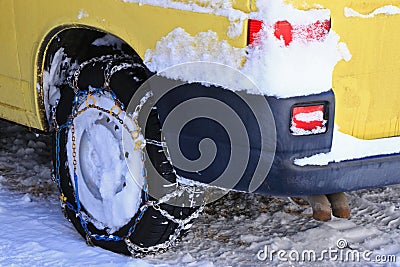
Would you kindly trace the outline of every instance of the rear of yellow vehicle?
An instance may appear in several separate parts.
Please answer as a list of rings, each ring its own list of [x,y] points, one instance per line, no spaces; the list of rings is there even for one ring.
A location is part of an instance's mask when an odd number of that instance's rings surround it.
[[[258,0],[194,0],[167,1],[105,0],[34,0],[2,0],[0,4],[0,59],[0,117],[37,129],[54,132],[54,175],[60,189],[60,200],[67,214],[86,241],[117,252],[134,255],[163,250],[172,245],[202,209],[194,206],[174,206],[168,199],[187,194],[193,196],[190,186],[183,186],[178,178],[183,177],[207,184],[216,179],[230,158],[231,140],[222,140],[218,127],[206,124],[190,124],[182,134],[181,148],[192,159],[198,158],[199,144],[206,137],[216,140],[216,145],[224,147],[211,167],[190,172],[172,165],[160,146],[166,146],[160,132],[170,112],[182,102],[202,96],[226,102],[236,111],[246,126],[250,147],[238,149],[249,155],[246,167],[237,184],[227,188],[272,195],[301,196],[322,195],[399,183],[400,123],[400,50],[396,47],[400,40],[400,1]],[[126,108],[141,84],[164,68],[193,61],[203,61],[216,63],[252,79],[259,88],[253,91],[238,82],[224,81],[220,84],[204,86],[184,77],[189,83],[157,104],[150,116],[151,126],[143,125],[132,115],[132,124],[126,125],[120,116],[130,115]],[[153,180],[157,173],[170,183],[162,188],[177,189],[160,204],[150,197],[148,188],[159,184]],[[242,106],[246,98],[266,101],[268,108]],[[180,129],[163,132],[167,144],[181,134]],[[135,183],[123,163],[127,157],[134,166]],[[355,154],[356,146],[346,150],[348,144],[357,144],[361,150],[369,145],[374,150]],[[122,145],[122,133],[125,129],[130,139],[128,149]],[[268,164],[267,174],[259,176],[258,168]],[[148,172],[148,164],[155,164],[156,174]],[[273,140],[272,146],[265,150],[263,144]],[[254,187],[252,181],[259,177],[262,181]],[[391,143],[391,149],[379,149]],[[272,136],[262,136],[264,130]],[[252,112],[262,115],[260,120]],[[146,134],[140,132],[146,126]],[[271,114],[272,120],[265,119]]]
[[[44,114],[42,84],[43,66],[46,55],[46,49],[57,33],[69,29],[81,29],[90,28],[94,31],[106,32],[117,36],[128,44],[143,58],[147,49],[154,48],[157,42],[178,26],[184,26],[186,31],[192,35],[210,30],[221,33],[220,38],[229,40],[232,45],[243,48],[246,44],[246,31],[233,39],[228,39],[226,31],[230,24],[229,20],[223,16],[216,16],[206,13],[198,13],[178,9],[132,3],[116,0],[89,1],[84,3],[78,0],[68,1],[56,1],[40,0],[36,2],[19,0],[6,0],[1,3],[2,7],[1,30],[0,35],[4,48],[0,53],[5,62],[10,62],[10,65],[2,63],[1,72],[1,84],[3,88],[1,92],[1,113],[3,117],[34,128],[47,129],[47,123]],[[248,10],[248,5],[239,5],[238,8]]]
[[[399,106],[400,96],[400,50],[397,45],[400,40],[398,29],[400,22],[400,1],[375,0],[371,1],[317,1],[307,1],[306,8],[310,8],[318,4],[331,10],[332,18],[332,27],[340,36],[342,41],[347,45],[352,57],[348,62],[342,61],[337,64],[333,73],[333,87],[336,99],[336,116],[335,121],[342,132],[363,139],[373,139],[400,135],[400,110]],[[300,8],[304,7],[304,1],[288,1]]]
[[[52,36],[47,35],[54,29],[87,26],[114,34],[128,43],[143,57],[147,49],[153,49],[157,41],[177,27],[182,27],[191,35],[212,30],[218,33],[219,40],[227,40],[232,46],[241,48],[247,45],[247,21],[244,21],[241,34],[230,39],[226,32],[231,22],[225,17],[144,5],[139,8],[136,3],[125,3],[121,1],[109,1],[91,2],[83,4],[79,1],[71,1],[67,4],[60,2],[50,3],[44,0],[33,2],[5,0],[1,2],[3,12],[1,37],[8,42],[0,52],[4,62],[16,62],[20,64],[2,64],[1,75],[2,90],[0,111],[3,117],[35,128],[43,129],[47,128],[40,97],[39,92],[41,72],[46,43]],[[352,16],[344,13],[353,10],[361,14],[366,15],[381,7],[389,5],[399,6],[399,2],[387,1],[363,1],[359,2],[314,0],[306,1],[286,1],[300,9],[310,9],[319,5],[330,10],[332,18],[332,27],[348,47],[353,58],[348,62],[340,61],[333,72],[333,87],[336,98],[336,123],[343,132],[362,139],[372,139],[399,135],[399,90],[400,78],[397,74],[400,68],[400,52],[397,46],[400,37],[397,33],[400,15],[377,14],[373,16]],[[236,1],[232,8],[248,13],[257,10],[255,1]],[[161,24],[154,18],[165,18]],[[49,10],[44,17],[43,10]],[[40,64],[36,69],[35,64]]]

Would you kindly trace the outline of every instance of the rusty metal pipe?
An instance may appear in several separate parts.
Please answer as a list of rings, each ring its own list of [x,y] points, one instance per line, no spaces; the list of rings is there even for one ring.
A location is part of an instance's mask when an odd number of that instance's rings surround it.
[[[322,221],[330,221],[331,219],[331,205],[326,195],[311,195],[313,196],[309,196],[305,197],[305,200],[309,203],[312,208],[313,212],[313,217],[315,220]]]
[[[331,204],[333,217],[334,216],[340,218],[349,218],[350,216],[350,207],[346,197],[345,193],[341,192],[340,193],[328,194],[327,197]]]
[[[350,207],[347,200],[345,193],[341,192],[339,193],[330,194],[324,195],[316,195],[308,196],[304,198],[310,205],[313,211],[313,219],[320,221],[331,221],[331,215],[340,218],[350,218]]]

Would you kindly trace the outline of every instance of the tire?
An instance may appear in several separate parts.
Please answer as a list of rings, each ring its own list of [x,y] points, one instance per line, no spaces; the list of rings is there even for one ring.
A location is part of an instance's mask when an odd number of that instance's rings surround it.
[[[122,133],[124,129],[115,116],[104,110],[114,110],[116,115],[115,103],[126,107],[135,91],[147,77],[147,72],[144,66],[126,69],[116,73],[110,81],[110,90],[99,90],[88,95],[89,86],[99,89],[104,83],[104,71],[106,67],[104,62],[97,62],[82,69],[78,81],[80,98],[78,102],[73,89],[68,84],[64,84],[60,91],[61,95],[56,111],[56,122],[60,126],[54,134],[54,169],[60,192],[60,198],[66,216],[88,243],[115,252],[129,255],[137,253],[128,248],[126,240],[137,246],[144,248],[142,252],[156,252],[145,248],[164,244],[176,235],[178,224],[168,219],[153,207],[143,208],[147,200],[155,200],[144,191],[145,177],[136,174],[144,172],[147,164],[152,164],[159,173],[170,182],[176,182],[176,176],[163,151],[153,144],[146,144],[145,153],[130,149],[128,155],[122,144]],[[146,139],[161,141],[161,128],[156,109],[152,109],[146,123]],[[185,219],[195,212],[196,208],[184,208],[161,203],[160,207],[179,220]],[[128,168],[122,164],[124,157],[131,157],[135,179],[131,179]],[[83,110],[88,109],[73,117],[72,108]],[[90,104],[95,104],[103,109],[88,108]],[[148,159],[142,163],[144,154]],[[123,109],[120,116],[124,115]]]

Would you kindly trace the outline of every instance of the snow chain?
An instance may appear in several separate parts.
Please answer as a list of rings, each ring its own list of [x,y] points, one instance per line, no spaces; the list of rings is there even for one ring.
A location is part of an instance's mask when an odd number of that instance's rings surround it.
[[[60,197],[61,207],[66,215],[66,209],[74,212],[86,234],[86,240],[89,245],[93,245],[92,240],[113,242],[124,241],[131,255],[135,257],[141,257],[148,253],[154,253],[165,250],[175,244],[183,230],[189,229],[193,220],[198,217],[204,208],[204,204],[200,206],[189,216],[185,219],[178,219],[170,215],[168,211],[162,209],[160,205],[166,202],[172,198],[181,196],[184,192],[193,193],[196,189],[192,186],[185,186],[176,181],[176,190],[162,197],[158,200],[150,200],[148,191],[147,174],[145,163],[146,158],[144,150],[146,143],[165,146],[164,142],[160,142],[155,140],[146,140],[144,144],[138,140],[140,129],[138,122],[138,115],[146,101],[153,95],[149,91],[140,101],[133,114],[127,114],[127,116],[137,128],[133,131],[126,125],[120,117],[121,111],[125,109],[123,104],[117,98],[114,92],[109,88],[110,80],[113,74],[121,70],[131,68],[144,68],[140,64],[132,62],[132,58],[127,56],[113,55],[106,55],[83,62],[68,80],[69,84],[73,88],[75,95],[73,102],[72,114],[64,125],[58,126],[56,119],[56,109],[52,108],[52,114],[53,126],[56,132],[55,162],[54,179],[58,186],[60,193]],[[142,173],[144,180],[143,190],[144,196],[144,200],[138,211],[134,224],[130,228],[125,236],[105,235],[93,234],[88,228],[88,222],[94,222],[94,220],[82,210],[81,204],[79,199],[76,153],[76,141],[74,119],[89,109],[96,109],[100,111],[111,115],[128,131],[135,144],[135,150],[140,150],[142,155],[143,168]],[[142,247],[129,240],[147,209],[151,207],[156,210],[167,219],[178,225],[174,233],[169,236],[168,240],[163,243],[148,247]],[[73,205],[62,192],[60,174],[60,135],[62,131],[66,131],[71,130],[72,138],[72,143],[75,191],[74,192],[75,202]],[[103,88],[86,90],[81,90],[78,86],[78,80],[82,69],[89,64],[93,64],[97,62],[103,62],[107,64],[104,73],[105,82]],[[97,105],[94,96],[109,94],[113,99],[115,103],[110,110],[105,109]],[[83,103],[87,105],[79,111],[79,106]],[[197,187],[202,191],[196,193],[201,193],[205,191]],[[117,66],[114,62],[118,62]]]

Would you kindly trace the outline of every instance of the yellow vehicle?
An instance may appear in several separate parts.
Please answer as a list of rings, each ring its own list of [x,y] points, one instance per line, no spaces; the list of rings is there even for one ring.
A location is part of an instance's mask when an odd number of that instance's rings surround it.
[[[209,184],[225,188],[272,195],[292,196],[329,195],[341,192],[400,183],[398,168],[400,160],[400,93],[400,51],[397,47],[400,37],[397,29],[400,24],[400,1],[257,0],[68,0],[1,0],[0,5],[0,117],[36,129],[52,132],[54,137],[54,175],[60,190],[60,200],[65,213],[87,242],[116,252],[134,255],[164,250],[176,241],[201,211],[206,198],[192,189]],[[217,120],[217,124],[201,120],[194,122],[186,117],[187,127],[167,129],[168,115],[183,103],[198,98],[213,99],[200,105],[195,105],[180,114],[192,114]],[[185,157],[194,161],[210,149],[201,150],[203,138],[214,140],[217,151],[210,164],[188,169],[181,167],[174,151],[179,147]],[[171,86],[171,81],[182,80],[158,97],[142,86],[151,77],[159,77],[163,86]],[[219,116],[222,108],[213,104],[223,102],[235,112],[244,126],[246,136],[236,134],[241,128],[228,118]],[[212,184],[225,172],[233,177],[234,183]],[[231,160],[237,153],[246,160],[245,165]],[[237,171],[227,172],[225,166],[236,165]],[[144,122],[138,114],[145,110],[148,114]],[[154,107],[146,107],[153,97]],[[231,141],[237,135],[241,142]],[[197,186],[187,180],[201,182]],[[170,155],[164,151],[167,144]]]

